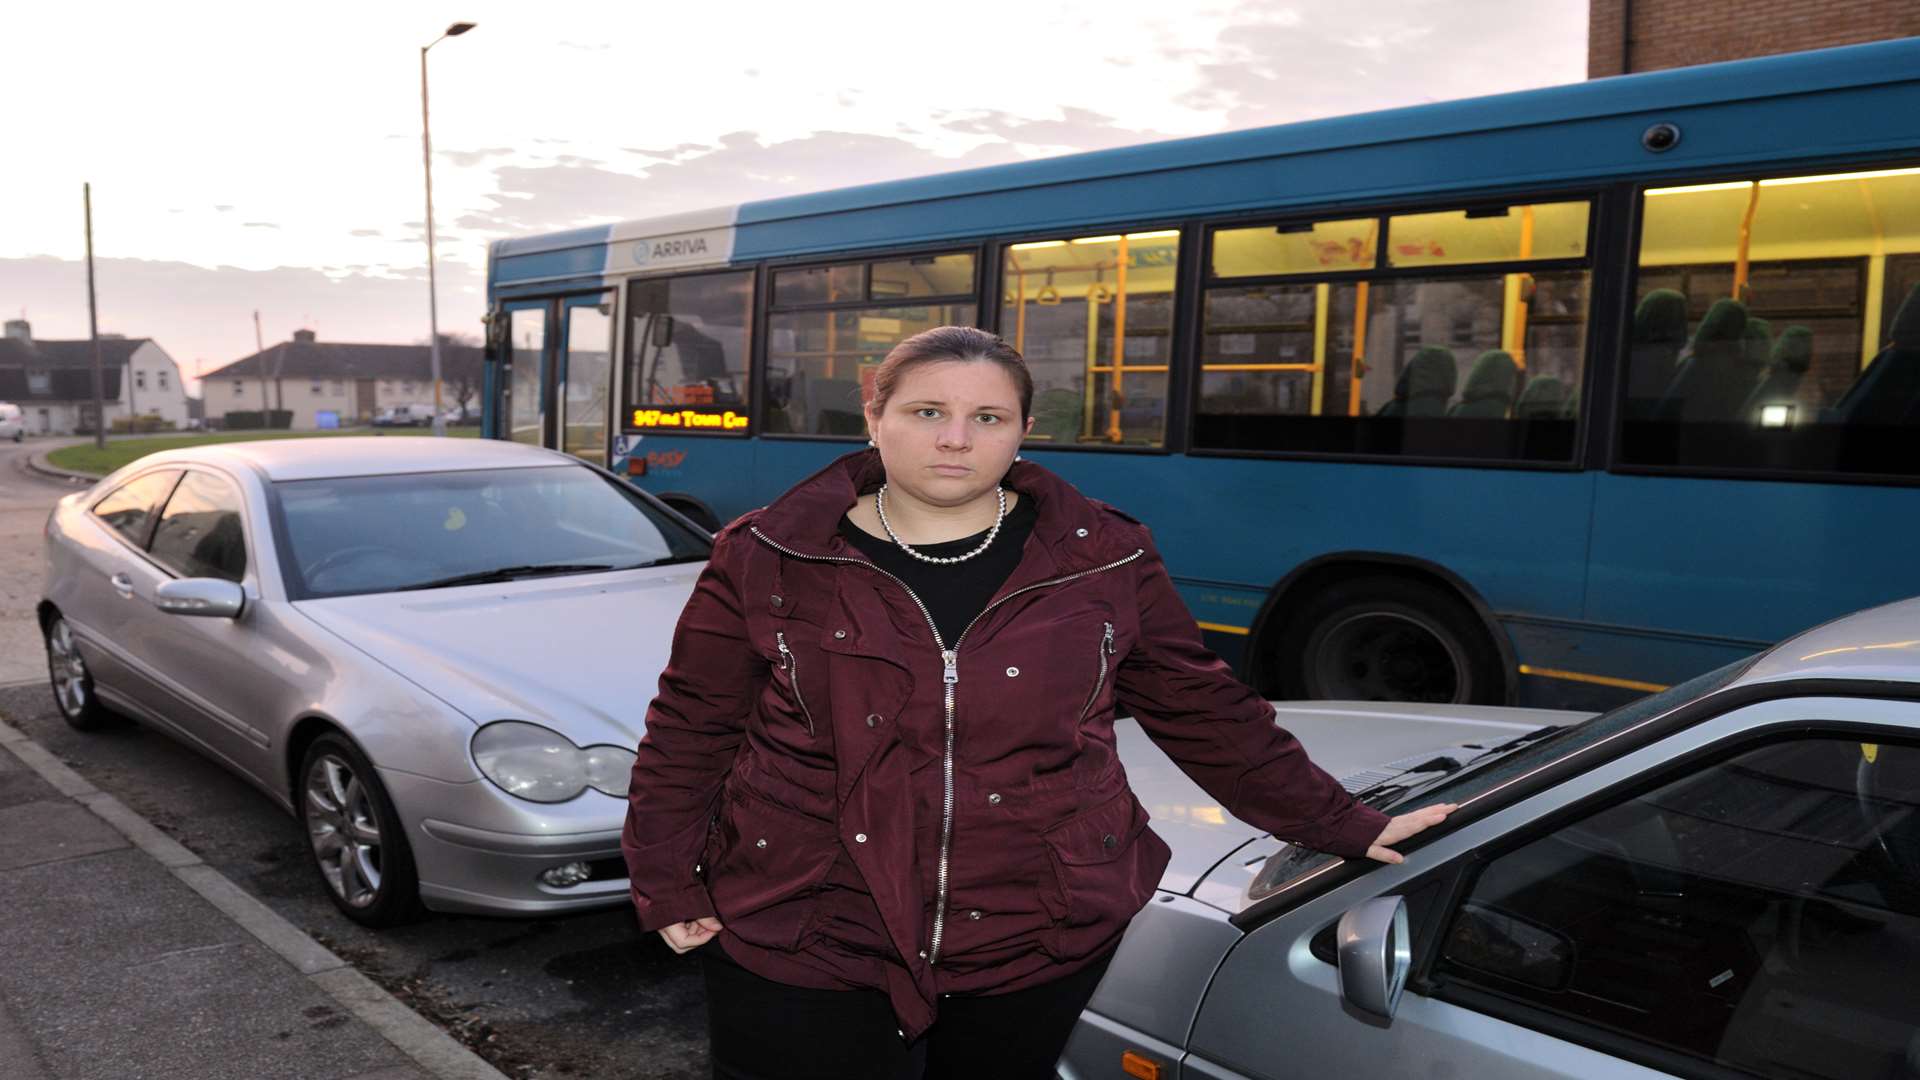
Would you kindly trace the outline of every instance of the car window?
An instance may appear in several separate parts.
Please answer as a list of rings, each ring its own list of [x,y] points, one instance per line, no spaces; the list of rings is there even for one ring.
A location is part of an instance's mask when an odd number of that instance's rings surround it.
[[[1356,791],[1356,797],[1369,806],[1397,815],[1442,802],[1461,802],[1485,793],[1499,785],[1726,686],[1747,669],[1757,657],[1748,657],[1543,737],[1527,741],[1508,752],[1471,763],[1454,772],[1434,774],[1433,779],[1414,785],[1390,781]],[[1248,902],[1257,902],[1286,888],[1291,882],[1339,858],[1333,855],[1289,843],[1270,856],[1249,886]]]
[[[1587,1029],[1767,1077],[1907,1076],[1920,1032],[1920,1004],[1911,983],[1920,961],[1920,746],[1805,736],[1758,746],[1600,810],[1487,862],[1451,916],[1434,972],[1439,985],[1467,984]]]
[[[173,469],[146,474],[120,487],[95,504],[93,513],[135,546],[144,546],[155,509],[171,490],[180,473]]]
[[[184,577],[210,577],[239,582],[248,566],[239,492],[228,481],[207,472],[189,471],[174,490],[155,529],[149,551],[156,561]]]
[[[626,485],[584,465],[290,481],[274,485],[280,527],[284,529],[283,571],[295,600],[423,587],[460,577],[509,568],[625,567],[705,558],[711,546],[705,537],[677,523]]]

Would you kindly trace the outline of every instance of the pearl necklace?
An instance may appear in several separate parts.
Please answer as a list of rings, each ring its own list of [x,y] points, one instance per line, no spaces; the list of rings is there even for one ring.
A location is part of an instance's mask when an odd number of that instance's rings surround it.
[[[1006,493],[1004,487],[996,487],[998,509],[995,522],[980,545],[968,553],[953,557],[935,557],[926,555],[916,550],[900,538],[890,526],[884,508],[884,500],[888,485],[883,484],[876,495],[875,507],[878,518],[889,538],[906,553],[916,559],[933,564],[955,564],[971,559],[985,551],[997,536],[1006,515]]]

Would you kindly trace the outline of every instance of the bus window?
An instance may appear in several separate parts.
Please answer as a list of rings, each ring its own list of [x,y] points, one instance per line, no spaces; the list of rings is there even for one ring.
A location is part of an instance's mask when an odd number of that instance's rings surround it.
[[[1920,419],[1920,169],[1902,167],[1650,188],[1644,195],[1643,225],[1625,381],[1621,458],[1630,465],[1920,476],[1920,452],[1910,434]]]
[[[862,404],[870,394],[872,376],[889,350],[905,338],[940,325],[976,325],[974,255],[955,253],[825,267],[786,269],[775,271],[774,304],[768,320],[766,432],[859,437],[865,432]],[[911,297],[920,303],[880,306],[886,301]],[[808,310],[813,304],[834,308]]]
[[[1000,333],[1024,355],[1034,381],[1034,425],[1028,441],[1036,445],[1163,445],[1179,239],[1177,229],[1015,243],[1005,248]]]
[[[1217,230],[1212,237],[1212,274],[1217,277],[1253,277],[1289,274],[1372,270],[1376,267],[1379,218],[1362,218]]]
[[[644,427],[645,418],[662,410],[691,411],[724,420],[730,412],[737,422],[681,428],[692,431],[745,435],[750,403],[748,369],[753,314],[753,274],[750,270],[634,280],[628,287],[625,388],[628,430]]]
[[[610,343],[612,327],[610,292],[605,303],[566,306],[566,360],[564,370],[562,450],[602,466],[606,465],[606,441],[612,373]]]
[[[1585,201],[1507,206],[1391,216],[1388,221],[1387,265],[1394,267],[1431,267],[1478,263],[1582,258],[1586,254],[1590,205]]]
[[[547,309],[543,306],[514,309],[508,315],[509,360],[512,374],[505,401],[506,429],[511,440],[537,446],[543,443],[541,388],[547,329]],[[390,386],[382,385],[381,390],[390,390]]]
[[[1449,458],[1570,461],[1585,356],[1589,273],[1584,268],[1527,270],[1526,262],[1586,255],[1587,203],[1402,215],[1387,219],[1355,219],[1220,229],[1211,238],[1210,282],[1202,303],[1201,374],[1194,433],[1196,447],[1229,450],[1377,454]],[[1406,237],[1422,237],[1419,252],[1398,259],[1487,262],[1485,273],[1451,265],[1445,278],[1395,270],[1395,255],[1376,251],[1383,230],[1396,253]]]

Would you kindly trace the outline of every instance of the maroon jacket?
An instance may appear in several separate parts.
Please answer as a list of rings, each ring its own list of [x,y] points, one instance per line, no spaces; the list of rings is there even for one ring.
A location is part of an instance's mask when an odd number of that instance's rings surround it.
[[[1387,820],[1355,802],[1274,721],[1273,709],[1205,648],[1144,527],[1032,463],[1015,463],[1005,483],[1036,504],[1038,519],[1015,572],[945,656],[927,615],[902,582],[871,564],[837,532],[843,513],[884,478],[876,451],[842,457],[771,504],[725,527],[679,623],[634,767],[623,847],[643,929],[716,914],[726,928],[716,945],[760,975],[803,986],[884,988],[910,1038],[931,1024],[940,993],[1008,991],[1062,976],[1104,953],[1151,896],[1170,856],[1129,787],[1114,746],[1115,709],[1129,712],[1181,768],[1234,815],[1284,838],[1351,857],[1363,854]]]

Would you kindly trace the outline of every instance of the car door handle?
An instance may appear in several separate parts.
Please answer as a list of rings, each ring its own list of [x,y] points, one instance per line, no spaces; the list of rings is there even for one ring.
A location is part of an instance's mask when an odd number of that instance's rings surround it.
[[[134,593],[134,586],[129,574],[123,572],[112,575],[110,581],[114,589],[123,597],[131,598]]]

